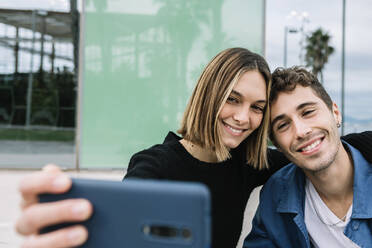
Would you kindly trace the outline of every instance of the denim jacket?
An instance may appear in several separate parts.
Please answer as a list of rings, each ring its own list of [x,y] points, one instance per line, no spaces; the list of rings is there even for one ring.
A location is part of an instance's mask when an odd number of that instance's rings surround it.
[[[293,164],[289,164],[273,175],[265,185],[260,194],[260,202],[255,216],[253,220],[251,233],[245,239],[243,247],[247,248],[256,247],[281,247],[285,248],[294,247],[312,247],[304,220],[305,188],[305,176],[302,169]],[[353,207],[350,221],[345,228],[344,233],[347,237],[362,248],[372,247],[372,165],[367,162],[358,150],[344,142],[348,147],[351,153],[354,164]]]

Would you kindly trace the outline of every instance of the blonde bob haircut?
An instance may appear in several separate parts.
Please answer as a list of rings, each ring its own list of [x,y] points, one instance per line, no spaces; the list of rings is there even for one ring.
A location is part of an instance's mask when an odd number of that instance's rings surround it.
[[[218,123],[218,119],[220,112],[236,83],[245,72],[254,70],[261,73],[266,83],[266,99],[268,101],[271,84],[271,76],[269,67],[263,57],[244,48],[231,48],[223,51],[218,54],[211,60],[202,73],[188,103],[181,122],[181,126],[178,132],[185,139],[204,148],[215,151],[218,161],[224,161],[231,157],[229,150],[222,142]],[[267,147],[269,120],[268,102],[265,108],[261,125],[253,132],[249,136],[246,140],[242,142],[246,147],[246,151],[247,163],[258,169],[267,168]]]

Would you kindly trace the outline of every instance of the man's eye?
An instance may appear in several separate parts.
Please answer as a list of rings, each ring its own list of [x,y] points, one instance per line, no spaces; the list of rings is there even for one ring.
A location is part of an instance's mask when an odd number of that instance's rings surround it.
[[[277,130],[282,130],[289,124],[287,123],[282,123],[277,125]]]
[[[307,110],[303,112],[303,116],[305,116],[309,115],[315,111],[316,110],[311,109],[313,110]]]

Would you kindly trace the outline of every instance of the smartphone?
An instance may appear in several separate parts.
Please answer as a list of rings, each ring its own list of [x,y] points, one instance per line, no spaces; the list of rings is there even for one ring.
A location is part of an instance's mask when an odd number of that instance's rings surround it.
[[[39,196],[40,202],[48,202],[71,198],[86,198],[93,204],[94,211],[90,219],[81,223],[87,227],[89,234],[87,242],[80,247],[103,248],[116,247],[133,248],[209,248],[211,240],[211,215],[209,190],[205,185],[198,183],[141,179],[125,179],[123,182],[85,179],[72,179],[73,183],[70,191],[64,194],[43,194]],[[65,226],[77,223],[64,223],[42,229],[41,233],[49,232]]]

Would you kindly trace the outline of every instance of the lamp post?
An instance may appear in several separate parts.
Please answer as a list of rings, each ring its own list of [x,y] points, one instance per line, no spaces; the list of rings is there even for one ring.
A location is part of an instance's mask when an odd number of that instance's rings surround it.
[[[286,68],[287,66],[287,44],[288,36],[287,38],[288,33],[296,33],[299,31],[295,28],[291,28],[287,26],[285,26],[284,29],[284,50],[283,63],[283,67]]]
[[[307,12],[303,12],[300,14],[296,11],[291,11],[289,15],[285,18],[288,20],[291,20],[296,17],[301,23],[300,27],[299,28],[294,26],[295,25],[285,25],[284,30],[284,48],[283,63],[283,67],[286,68],[287,66],[287,53],[288,33],[300,33],[301,35],[300,45],[301,47],[300,59],[302,60],[303,58],[302,54],[305,32],[304,28],[305,24],[309,22],[309,16]]]
[[[343,0],[342,11],[343,9],[342,16],[342,50],[341,69],[341,112],[342,116],[341,129],[341,135],[344,135],[345,112],[345,65],[345,32],[346,12],[346,0]]]

